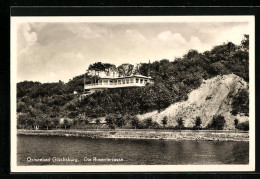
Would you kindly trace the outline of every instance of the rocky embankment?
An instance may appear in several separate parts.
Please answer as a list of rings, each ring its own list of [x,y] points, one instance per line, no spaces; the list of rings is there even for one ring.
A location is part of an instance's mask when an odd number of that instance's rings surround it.
[[[71,136],[76,137],[99,138],[123,138],[128,139],[126,138],[133,139],[151,139],[186,140],[197,140],[204,141],[202,140],[211,141],[249,141],[249,133],[245,132],[240,132],[220,131],[214,132],[216,131],[173,131],[165,130],[167,131],[159,130],[161,131],[138,130],[122,130],[108,131],[110,130],[102,131],[87,131],[67,130],[18,130],[17,133],[19,135],[26,135],[49,136],[64,136],[69,137]]]
[[[239,114],[235,116],[231,114],[233,97],[241,89],[248,89],[248,83],[238,76],[232,74],[228,74],[230,75],[217,76],[208,80],[204,80],[199,88],[194,90],[189,93],[187,101],[175,103],[170,106],[166,109],[160,112],[156,111],[148,113],[142,115],[138,115],[139,120],[143,120],[150,117],[155,121],[157,121],[161,126],[161,122],[164,116],[168,116],[168,122],[167,126],[173,126],[173,127],[177,125],[176,119],[181,116],[184,121],[184,127],[193,127],[196,116],[198,116],[201,118],[202,122],[201,126],[204,128],[211,122],[214,115],[221,115],[225,117],[226,123],[223,129],[234,129],[234,119],[238,119],[240,123],[241,122],[248,121],[249,117],[243,114]]]

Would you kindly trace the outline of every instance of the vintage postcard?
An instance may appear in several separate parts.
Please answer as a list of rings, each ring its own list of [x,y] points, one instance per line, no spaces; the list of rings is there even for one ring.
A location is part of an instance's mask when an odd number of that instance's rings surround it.
[[[11,172],[146,172],[251,171],[255,170],[255,33],[255,16],[110,16],[83,16],[81,17],[11,17]]]

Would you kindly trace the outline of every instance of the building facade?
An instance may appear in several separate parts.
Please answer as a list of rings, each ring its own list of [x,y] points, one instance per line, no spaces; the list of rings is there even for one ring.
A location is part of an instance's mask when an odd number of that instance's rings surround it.
[[[98,79],[96,83],[86,84],[84,84],[84,91],[88,92],[105,89],[112,88],[116,88],[135,87],[140,87],[144,86],[149,83],[149,84],[153,84],[154,83],[154,79],[150,77],[139,75],[130,75],[132,76],[116,77],[109,77],[109,76]]]

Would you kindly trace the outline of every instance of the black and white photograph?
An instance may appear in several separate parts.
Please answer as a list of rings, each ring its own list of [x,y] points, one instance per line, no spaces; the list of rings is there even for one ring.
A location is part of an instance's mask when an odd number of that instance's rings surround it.
[[[233,171],[255,171],[255,62],[254,55],[255,49],[254,16],[113,16],[81,16],[77,17],[11,17],[11,172],[146,172]]]

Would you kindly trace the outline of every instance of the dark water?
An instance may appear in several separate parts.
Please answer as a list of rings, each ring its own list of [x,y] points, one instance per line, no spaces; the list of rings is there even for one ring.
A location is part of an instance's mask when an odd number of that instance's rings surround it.
[[[196,164],[249,164],[249,142],[232,142],[210,141],[184,141],[162,140],[118,139],[97,139],[70,137],[28,136],[18,135],[18,165],[101,165],[112,164],[116,165],[135,164],[151,165],[155,164],[159,165]],[[110,160],[115,159],[114,162]]]

